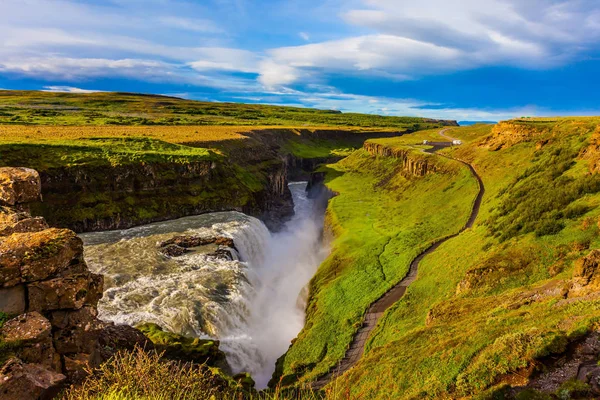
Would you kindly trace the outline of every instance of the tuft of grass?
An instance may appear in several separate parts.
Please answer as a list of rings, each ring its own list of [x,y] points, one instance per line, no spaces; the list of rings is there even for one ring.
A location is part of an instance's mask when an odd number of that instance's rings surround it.
[[[202,399],[215,400],[322,400],[337,398],[338,391],[331,389],[324,391],[316,391],[306,388],[281,388],[260,392],[247,388],[248,378],[230,378],[217,368],[171,361],[164,358],[159,352],[146,352],[139,348],[129,352],[120,352],[89,375],[83,383],[71,386],[60,394],[59,398],[63,400],[194,400]]]

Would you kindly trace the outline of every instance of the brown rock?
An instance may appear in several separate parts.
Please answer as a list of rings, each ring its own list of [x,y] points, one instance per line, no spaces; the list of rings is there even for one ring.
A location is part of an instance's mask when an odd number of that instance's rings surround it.
[[[170,244],[160,249],[160,252],[168,257],[178,257],[183,255],[188,252],[188,250],[184,248],[174,244]]]
[[[50,337],[52,327],[49,321],[37,312],[30,312],[32,313],[23,314],[5,323],[1,331],[3,337],[6,342],[11,342],[18,341],[24,344],[36,343],[47,337]]]
[[[159,243],[159,248],[164,248],[171,245],[175,245],[185,249],[195,247],[211,244],[215,244],[223,246],[235,248],[234,244],[233,239],[225,237],[217,237],[189,236],[181,235]]]
[[[34,217],[20,220],[14,223],[0,224],[0,236],[8,236],[14,233],[37,232],[48,229],[49,227],[44,218],[40,217]]]
[[[64,372],[70,382],[75,383],[80,382],[88,376],[88,371],[98,366],[100,362],[99,355],[95,353],[93,354],[78,353],[62,357],[64,360]]]
[[[142,349],[153,349],[154,347],[153,343],[141,332],[139,330],[127,325],[107,325],[102,331],[99,338],[99,341],[101,356],[103,360],[107,360],[119,351],[122,350],[132,350],[138,347]]]
[[[22,360],[27,363],[40,364],[52,369],[59,370],[60,366],[60,360],[57,355],[52,342],[51,333],[52,326],[49,321],[37,312],[34,312],[21,315],[7,322],[2,329],[1,333],[4,341],[11,343],[15,342],[19,344],[14,353]]]
[[[32,282],[47,279],[72,264],[81,260],[83,252],[83,244],[73,231],[53,228],[39,232],[27,233],[16,233],[0,241],[0,285],[7,286],[13,286],[21,282]]]
[[[88,273],[67,277],[63,277],[35,283],[28,285],[29,301],[29,309],[34,311],[73,310],[79,309],[86,304],[96,306],[99,300],[102,296],[103,282],[103,277],[99,275]]]
[[[586,256],[578,260],[576,263],[574,271],[574,277],[577,284],[583,286],[587,286],[600,287],[600,272],[599,268],[600,260],[600,250],[597,249],[592,251]]]
[[[4,365],[0,371],[0,397],[4,400],[20,400],[39,399],[44,400],[53,398],[59,391],[66,377],[63,375],[47,369],[40,365],[30,364],[24,364],[20,359],[12,358]]]
[[[51,314],[50,320],[55,330],[53,335],[55,347],[59,354],[76,353],[92,353],[96,347],[100,333],[106,325],[97,319],[97,311],[95,307],[87,306],[79,310],[75,311],[56,311]]]
[[[24,203],[32,202],[41,198],[41,180],[37,171],[27,168],[16,168],[6,167],[0,169],[0,203],[11,206]]]
[[[2,312],[11,315],[16,315],[24,313],[26,310],[26,304],[25,285],[19,285],[9,288],[0,289],[0,312]]]

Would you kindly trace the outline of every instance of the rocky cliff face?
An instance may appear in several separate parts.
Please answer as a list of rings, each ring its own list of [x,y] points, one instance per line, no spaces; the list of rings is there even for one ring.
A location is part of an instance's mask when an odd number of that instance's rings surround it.
[[[286,167],[284,161],[264,166],[261,171],[254,174],[248,173],[224,162],[207,161],[184,164],[171,163],[135,164],[120,166],[83,166],[48,169],[40,172],[44,201],[36,201],[30,204],[31,213],[45,217],[50,225],[71,229],[77,232],[123,229],[142,224],[210,212],[236,210],[260,217],[268,221],[284,217],[294,212],[290,194],[287,188]]]
[[[428,155],[422,155],[410,150],[395,148],[372,142],[365,142],[364,149],[373,156],[390,157],[402,160],[404,172],[409,175],[418,177],[422,177],[429,173],[434,173],[438,171],[438,167]]]
[[[538,136],[540,136],[550,131],[542,126],[536,126],[528,124],[521,124],[509,121],[496,124],[492,130],[492,134],[483,142],[481,146],[493,151],[495,151],[510,147],[516,144],[523,142],[534,140]]]
[[[592,173],[596,173],[600,172],[600,125],[595,130],[590,139],[590,144],[585,148],[581,151],[580,158],[589,161],[589,171]]]
[[[17,317],[6,322],[0,330],[0,341],[12,349],[13,356],[0,368],[0,398],[5,399],[34,399],[49,396],[66,380],[75,381],[85,375],[85,368],[97,365],[102,358],[99,350],[98,339],[105,325],[97,319],[96,306],[102,295],[103,277],[90,273],[83,259],[83,243],[71,230],[49,228],[43,218],[33,218],[25,211],[27,204],[40,198],[41,181],[37,171],[23,168],[0,168],[0,280],[0,312]]]

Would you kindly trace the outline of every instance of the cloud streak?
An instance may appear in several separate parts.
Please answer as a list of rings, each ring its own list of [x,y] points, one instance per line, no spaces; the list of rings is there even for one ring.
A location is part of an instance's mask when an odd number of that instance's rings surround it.
[[[531,70],[548,70],[584,59],[600,49],[600,3],[594,0],[465,0],[459,3],[442,0],[330,0],[326,2],[281,0],[250,7],[242,0],[208,0],[202,4],[180,0],[121,0],[80,2],[73,0],[3,0],[0,4],[0,76],[47,81],[47,87],[69,86],[62,84],[110,78],[214,88],[224,92],[235,92],[238,97],[275,99],[276,95],[286,101],[301,104],[384,113],[431,114],[446,116],[453,112],[471,119],[476,111],[469,108],[418,108],[424,102],[366,96],[342,97],[341,90],[327,86],[331,77],[370,80],[384,78],[395,82],[423,80],[428,77],[499,66]],[[281,22],[261,25],[268,13],[280,13]],[[310,10],[326,10],[329,17],[312,17]],[[497,112],[503,115],[527,110],[507,109]],[[481,118],[495,118],[483,110]],[[291,17],[284,19],[286,9]]]

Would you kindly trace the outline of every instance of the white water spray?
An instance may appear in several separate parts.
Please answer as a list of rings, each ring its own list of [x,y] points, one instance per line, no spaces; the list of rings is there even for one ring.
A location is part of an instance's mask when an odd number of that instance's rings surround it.
[[[246,371],[251,373],[260,389],[265,387],[273,372],[277,358],[285,352],[304,324],[305,301],[301,294],[327,253],[320,242],[323,214],[305,194],[306,183],[291,183],[290,187],[295,203],[295,216],[281,232],[272,235],[260,220],[235,212],[210,214],[153,224],[123,231],[82,234],[86,247],[86,259],[91,269],[106,275],[107,289],[99,306],[101,318],[123,324],[136,325],[143,322],[153,322],[173,332],[198,337],[212,337],[218,339],[234,372]],[[172,259],[165,258],[156,250],[156,243],[182,233],[232,237],[242,261],[220,260],[201,252],[195,252]]]

